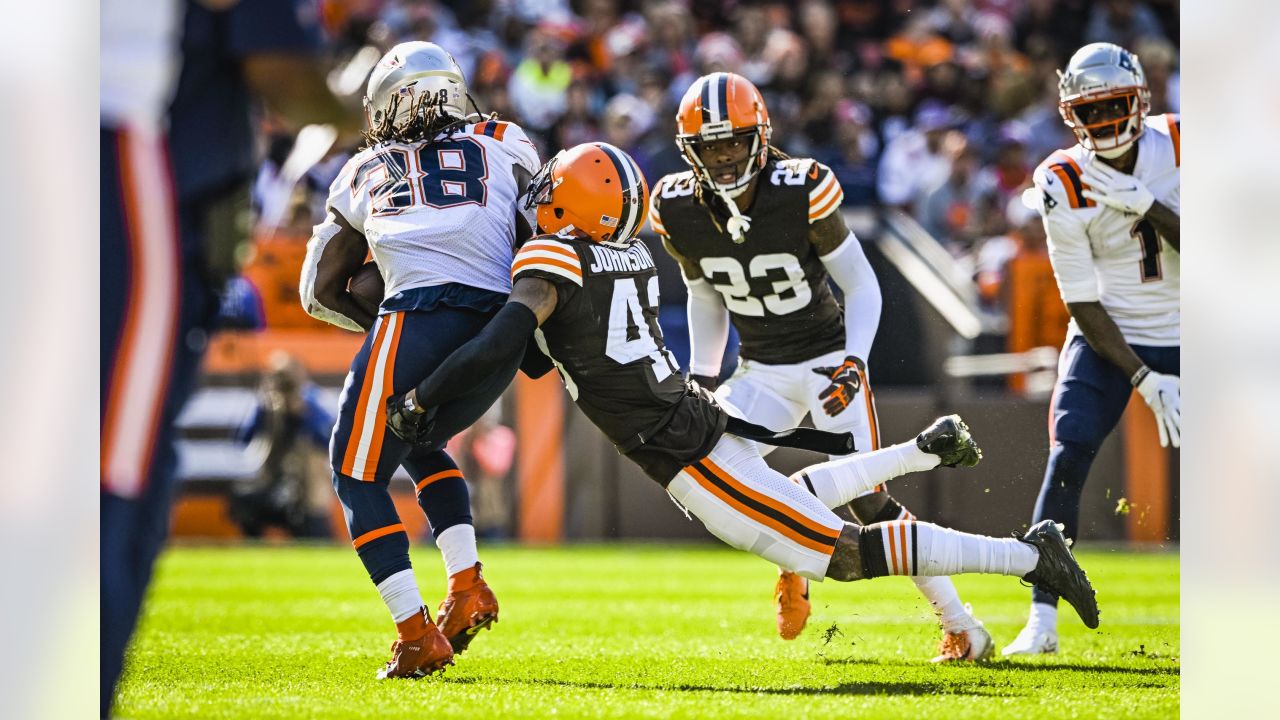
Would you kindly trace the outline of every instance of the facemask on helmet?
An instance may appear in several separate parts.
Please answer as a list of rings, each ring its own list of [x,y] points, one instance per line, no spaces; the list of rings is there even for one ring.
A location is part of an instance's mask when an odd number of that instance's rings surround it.
[[[1123,155],[1141,135],[1145,128],[1145,119],[1150,107],[1150,96],[1144,72],[1137,57],[1123,48],[1109,43],[1093,43],[1082,48],[1073,55],[1065,70],[1059,72],[1059,110],[1064,121],[1072,130],[1080,145],[1104,157],[1113,158]]]
[[[685,160],[692,168],[697,179],[703,184],[728,198],[734,198],[744,192],[766,163],[771,126],[763,98],[756,87],[746,79],[733,73],[718,72],[698,78],[682,98],[677,115],[677,144]],[[738,140],[747,146],[743,169],[732,168],[733,179],[720,177],[728,166],[708,166],[701,153],[709,142]]]

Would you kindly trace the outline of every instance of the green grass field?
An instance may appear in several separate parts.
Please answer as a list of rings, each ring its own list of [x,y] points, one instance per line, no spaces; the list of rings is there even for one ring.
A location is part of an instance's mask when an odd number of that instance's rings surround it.
[[[787,643],[775,637],[770,596],[775,570],[754,556],[713,546],[621,545],[538,549],[514,547],[484,548],[485,572],[501,603],[501,622],[478,638],[444,675],[417,681],[374,681],[395,632],[353,551],[342,547],[178,547],[163,556],[116,706],[121,718],[514,718],[584,717],[775,718],[1170,718],[1178,715],[1180,677],[1178,556],[1094,551],[1080,554],[1098,590],[1103,625],[1089,632],[1064,604],[1061,655],[973,667],[929,665],[938,635],[932,617],[909,581],[902,578],[814,586],[814,614],[801,638]],[[1024,621],[1029,593],[1013,578],[962,576],[956,584],[1002,647]],[[438,554],[430,548],[415,552],[415,567],[429,605],[440,602],[445,581]]]

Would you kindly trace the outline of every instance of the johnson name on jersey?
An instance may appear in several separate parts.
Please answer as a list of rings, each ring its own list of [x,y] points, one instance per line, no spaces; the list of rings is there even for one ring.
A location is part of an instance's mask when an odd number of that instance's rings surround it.
[[[1180,255],[1160,239],[1152,223],[1097,203],[1083,194],[1088,187],[1080,177],[1085,164],[1099,161],[1092,152],[1078,145],[1052,154],[1035,171],[1034,180],[1039,192],[1036,200],[1047,230],[1050,255],[1063,302],[1101,302],[1129,343],[1138,345],[1171,346],[1180,344]],[[1145,131],[1137,141],[1137,159],[1133,174],[1163,204],[1176,213],[1180,211],[1180,121],[1176,114],[1148,117]],[[1069,333],[1080,333],[1073,319]]]
[[[685,262],[681,264],[687,274],[694,265],[698,273],[691,278],[704,277],[721,294],[740,337],[741,357],[767,364],[797,363],[844,347],[843,313],[828,284],[829,276],[810,237],[810,227],[838,210],[844,194],[831,169],[811,159],[770,159],[761,173],[753,203],[746,213],[752,220],[744,242],[736,243],[724,229],[729,215],[718,196],[706,194],[701,202],[695,196],[695,179],[691,170],[662,177],[652,191],[650,219],[656,231]]]
[[[573,237],[539,236],[522,245],[510,270],[513,283],[527,276],[554,282],[557,289],[557,307],[534,335],[538,345],[556,365],[573,400],[622,452],[628,454],[653,478],[665,485],[683,466],[704,457],[722,433],[727,416],[705,396],[692,394],[664,343],[658,320],[658,278],[650,250],[638,241],[623,251]],[[682,432],[669,432],[674,425]]]
[[[512,166],[522,167],[532,175],[541,167],[536,149],[517,125],[496,120],[469,124],[438,136],[430,142],[385,143],[363,150],[348,161],[330,188],[328,207],[365,236],[384,279],[387,298],[408,289],[458,283],[502,293],[510,292],[510,271],[514,248],[518,191]]]

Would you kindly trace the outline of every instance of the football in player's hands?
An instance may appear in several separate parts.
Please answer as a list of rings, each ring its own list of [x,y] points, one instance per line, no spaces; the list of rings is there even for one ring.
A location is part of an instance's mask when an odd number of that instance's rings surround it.
[[[349,292],[357,304],[363,309],[373,315],[377,314],[384,295],[385,286],[379,269],[375,262],[371,261],[361,266],[352,277],[349,282]]]

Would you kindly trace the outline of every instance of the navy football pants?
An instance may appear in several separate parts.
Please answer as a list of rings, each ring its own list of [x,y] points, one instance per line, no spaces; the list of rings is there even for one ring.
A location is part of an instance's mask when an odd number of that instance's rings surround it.
[[[1065,525],[1065,535],[1070,538],[1078,537],[1080,500],[1091,465],[1102,443],[1118,423],[1133,392],[1129,380],[1120,369],[1097,354],[1082,336],[1075,336],[1064,349],[1050,411],[1050,454],[1041,490],[1035,508],[1033,523],[1048,518]],[[1140,359],[1155,372],[1180,376],[1180,346],[1161,347],[1133,345],[1133,349]],[[1034,588],[1033,599],[1037,602],[1056,603],[1056,597]]]
[[[176,463],[173,422],[194,387],[206,337],[217,308],[216,295],[203,280],[199,213],[176,209],[167,151],[162,136],[103,128],[101,132],[100,180],[101,248],[100,273],[100,362],[101,484],[100,527],[101,713],[106,716],[122,666],[124,652],[136,622],[155,560],[166,539]]]
[[[448,439],[479,419],[514,375],[515,367],[494,374],[489,380],[440,408],[430,447],[411,447],[386,429],[385,401],[391,394],[405,392],[429,375],[449,354],[479,333],[496,312],[438,305],[429,310],[391,312],[380,316],[354,359],[341,394],[339,414],[329,448],[335,490],[342,504],[351,539],[374,584],[410,566],[408,537],[389,494],[389,481],[397,466],[403,466],[415,484],[418,503],[427,516],[434,536],[455,525],[472,523],[468,490],[460,472],[443,448]]]

